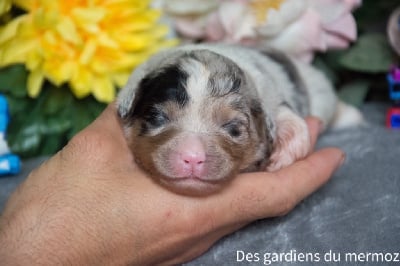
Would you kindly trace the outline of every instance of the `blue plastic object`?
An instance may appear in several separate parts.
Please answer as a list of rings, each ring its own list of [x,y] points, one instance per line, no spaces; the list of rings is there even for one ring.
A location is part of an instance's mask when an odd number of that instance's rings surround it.
[[[20,160],[18,156],[10,153],[0,154],[0,176],[10,175],[14,175],[20,173]],[[7,100],[4,96],[0,94],[0,135],[1,137],[0,141],[5,141],[7,127],[9,123],[10,119],[9,111],[8,106]]]
[[[5,154],[7,155],[0,156],[0,176],[7,175],[14,175],[19,173],[20,171],[20,161],[19,157],[13,154]]]
[[[0,132],[2,132],[5,134],[10,118],[9,116],[8,105],[6,98],[2,95],[0,95]]]
[[[391,99],[395,101],[399,101],[400,99],[400,80],[398,80],[393,76],[394,75],[390,73],[387,75],[387,79],[389,87],[389,95]]]

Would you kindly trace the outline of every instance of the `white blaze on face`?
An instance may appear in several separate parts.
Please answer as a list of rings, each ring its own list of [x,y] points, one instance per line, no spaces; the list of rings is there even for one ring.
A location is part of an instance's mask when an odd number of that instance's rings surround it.
[[[201,63],[193,59],[189,59],[188,61],[182,64],[182,67],[188,75],[188,77],[186,85],[186,89],[189,96],[189,101],[187,106],[184,110],[188,112],[183,119],[182,125],[184,130],[190,132],[198,133],[202,133],[207,132],[207,129],[202,121],[201,113],[203,109],[207,109],[207,106],[205,100],[209,94],[207,90],[208,82],[210,74],[209,70]]]

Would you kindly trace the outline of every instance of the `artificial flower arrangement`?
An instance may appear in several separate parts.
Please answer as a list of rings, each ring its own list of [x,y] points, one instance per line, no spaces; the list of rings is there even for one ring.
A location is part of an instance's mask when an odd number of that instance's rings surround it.
[[[351,100],[356,95],[359,103],[371,85],[370,78],[364,78],[368,75],[385,72],[393,59],[384,34],[370,34],[363,26],[368,25],[371,14],[381,10],[383,18],[394,5],[385,1],[349,0],[135,0],[74,0],[68,1],[46,0],[1,0],[0,5],[0,93],[4,93],[9,102],[12,119],[8,135],[11,150],[25,157],[53,153],[62,147],[66,141],[96,117],[106,104],[112,101],[119,89],[124,85],[133,69],[159,50],[183,42],[195,42],[208,41],[234,43],[262,48],[269,47],[280,50],[302,60],[319,65],[337,85],[343,86],[342,94]],[[346,83],[341,74],[344,70],[358,78]],[[357,26],[362,33],[355,45],[350,46],[357,38]],[[358,8],[360,15],[355,20],[352,12]],[[324,53],[329,50],[349,48],[345,51]],[[170,32],[176,32],[175,39]]]
[[[260,47],[266,46],[281,50],[305,61],[311,62],[315,51],[326,51],[330,49],[347,48],[350,42],[355,41],[357,36],[356,22],[351,12],[361,5],[361,0],[341,0],[337,1],[327,0],[210,0],[203,1],[195,0],[165,0],[162,4],[167,14],[173,18],[176,28],[184,37],[192,39],[199,39],[207,41],[220,41]]]
[[[0,89],[8,97],[13,121],[10,129],[9,138],[11,149],[24,156],[53,153],[63,145],[72,136],[96,117],[106,104],[114,99],[118,89],[124,85],[133,69],[144,61],[152,54],[163,48],[175,45],[178,41],[167,37],[168,27],[159,23],[161,11],[151,8],[149,0],[72,0],[68,1],[42,0],[2,0],[0,7],[3,23],[0,29]]]

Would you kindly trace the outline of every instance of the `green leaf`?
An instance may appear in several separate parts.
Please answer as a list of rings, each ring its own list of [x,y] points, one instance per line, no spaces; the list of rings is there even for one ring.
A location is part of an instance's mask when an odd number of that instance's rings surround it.
[[[40,133],[44,135],[56,134],[60,134],[63,133],[68,130],[71,126],[71,121],[57,117],[49,117],[48,119],[42,120],[39,126],[40,126]]]
[[[361,36],[356,44],[342,55],[339,60],[342,66],[350,70],[361,72],[373,73],[386,72],[390,67],[394,60],[394,57],[390,47],[384,34],[374,33],[369,33]]]
[[[64,87],[60,88],[55,87],[49,84],[46,84],[46,88],[48,92],[44,101],[43,107],[42,107],[45,114],[51,114],[49,115],[55,114],[59,112],[65,108],[68,108],[68,106],[71,102],[73,97],[70,91],[66,90]]]
[[[68,111],[64,115],[70,119],[72,124],[71,129],[68,133],[68,137],[69,139],[73,137],[73,136],[84,128],[90,123],[95,119],[93,118],[95,118],[87,108],[87,107],[88,106],[81,101],[76,101],[78,100],[74,101],[71,107],[66,110]]]
[[[27,94],[27,86],[26,88],[27,80],[27,76],[28,74],[23,65],[18,64],[14,65],[4,68],[0,69],[0,91],[5,93],[9,93],[16,97],[25,97]]]
[[[15,153],[24,157],[32,156],[36,154],[39,148],[41,140],[40,127],[37,119],[26,116],[20,120],[15,119],[10,125],[8,136],[8,140],[11,150]]]
[[[370,84],[367,80],[359,80],[352,82],[341,87],[338,93],[339,98],[343,101],[357,107],[361,107],[368,92],[368,91]]]
[[[93,97],[88,103],[88,108],[91,113],[92,117],[95,118],[100,115],[103,110],[104,110],[107,105],[103,103],[97,102]]]
[[[66,141],[93,121],[100,113],[106,105],[98,102],[93,97],[89,97],[79,100],[75,98],[67,86],[57,88],[46,82],[41,92],[37,98],[32,99],[27,96],[23,97],[17,97],[10,90],[5,93],[10,107],[11,121],[8,130],[8,142],[11,150],[24,158],[46,154],[51,154],[62,148]]]
[[[42,143],[40,147],[40,155],[51,155],[55,153],[61,149],[63,145],[67,144],[66,143],[66,140],[63,134],[53,134],[53,135],[45,136],[47,137],[42,140]]]
[[[4,96],[6,96],[8,104],[11,117],[12,118],[16,116],[20,116],[28,114],[28,110],[32,110],[32,108],[34,105],[34,103],[32,99],[24,98],[18,98],[12,95],[8,94]]]

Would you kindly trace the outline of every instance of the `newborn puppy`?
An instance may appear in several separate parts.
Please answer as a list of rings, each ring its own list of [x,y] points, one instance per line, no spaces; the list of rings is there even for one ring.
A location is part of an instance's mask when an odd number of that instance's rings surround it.
[[[184,46],[164,51],[156,55],[135,70],[125,87],[118,96],[118,112],[121,117],[127,141],[137,163],[158,182],[180,193],[191,194],[206,194],[216,191],[227,181],[240,172],[265,170],[274,171],[290,164],[296,160],[305,157],[310,150],[310,139],[304,116],[311,115],[319,117],[326,127],[335,120],[335,115],[341,113],[342,117],[353,111],[354,120],[359,119],[356,111],[338,102],[330,84],[322,74],[307,64],[296,62],[281,54],[274,52],[260,53],[251,49],[235,46],[203,44]],[[336,117],[339,125],[343,119]]]

